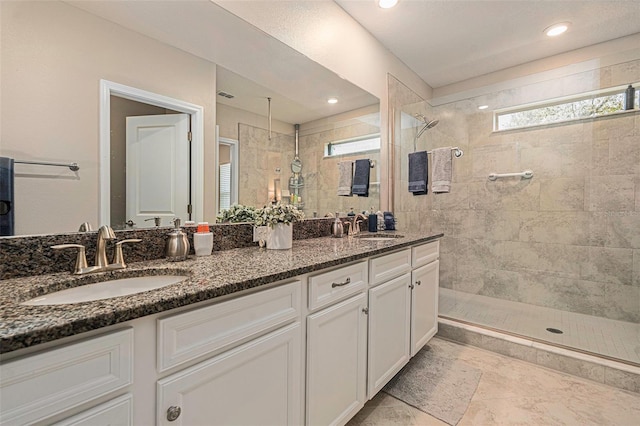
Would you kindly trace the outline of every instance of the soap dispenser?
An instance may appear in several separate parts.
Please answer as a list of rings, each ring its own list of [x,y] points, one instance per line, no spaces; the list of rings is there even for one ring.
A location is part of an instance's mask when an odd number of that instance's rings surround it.
[[[190,244],[187,235],[180,227],[180,219],[176,217],[173,221],[175,228],[172,232],[169,233],[165,248],[165,254],[168,261],[181,261],[186,260],[190,249]]]
[[[339,212],[336,212],[335,219],[332,224],[331,228],[331,232],[332,236],[336,238],[340,238],[343,236],[344,230],[342,222],[339,217]]]

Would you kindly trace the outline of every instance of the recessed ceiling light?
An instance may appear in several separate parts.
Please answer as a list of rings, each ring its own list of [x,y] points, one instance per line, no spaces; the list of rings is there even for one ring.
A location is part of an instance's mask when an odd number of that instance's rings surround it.
[[[330,97],[332,98],[328,98],[327,102],[330,104],[334,104],[338,103],[338,99],[334,97]]]
[[[478,107],[479,110],[483,110],[488,108],[488,105],[482,105]]]
[[[546,28],[544,32],[547,36],[552,37],[562,34],[567,31],[571,23],[567,22],[560,22],[562,23],[558,23]]]
[[[394,7],[398,2],[398,0],[378,0],[378,4],[380,8],[387,9]]]

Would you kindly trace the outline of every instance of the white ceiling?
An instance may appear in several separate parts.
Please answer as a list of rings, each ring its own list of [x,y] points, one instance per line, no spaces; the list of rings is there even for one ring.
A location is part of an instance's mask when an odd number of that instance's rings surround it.
[[[399,0],[398,6],[387,10],[379,8],[374,0],[334,0],[338,4],[395,55],[432,87],[437,88],[529,62],[640,32],[640,0],[412,0]],[[545,28],[561,21],[570,21],[572,25],[566,34],[551,39],[542,33]]]

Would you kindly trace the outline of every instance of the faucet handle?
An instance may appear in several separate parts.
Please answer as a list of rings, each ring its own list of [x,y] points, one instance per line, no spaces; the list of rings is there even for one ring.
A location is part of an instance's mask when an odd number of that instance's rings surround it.
[[[137,243],[143,241],[140,239],[127,239],[120,241],[115,244],[115,248],[114,257],[111,265],[109,265],[110,269],[122,269],[127,267],[124,261],[122,249],[122,245],[126,243]]]
[[[85,246],[78,244],[62,244],[56,245],[50,247],[56,250],[71,248],[79,248],[78,253],[76,259],[76,263],[74,269],[74,274],[80,274],[88,268],[86,257]]]

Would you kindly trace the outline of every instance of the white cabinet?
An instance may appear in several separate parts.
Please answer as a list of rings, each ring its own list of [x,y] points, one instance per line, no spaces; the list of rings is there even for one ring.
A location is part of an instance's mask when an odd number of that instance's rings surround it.
[[[46,421],[56,416],[58,417],[75,408],[128,386],[133,381],[133,329],[129,328],[106,334],[2,363],[0,371],[0,425],[27,424]]]
[[[117,426],[133,426],[133,398],[131,394],[127,394],[104,403],[55,424],[55,426],[96,426],[100,425]]]
[[[382,388],[409,360],[410,334],[409,329],[411,297],[410,287],[411,283],[411,275],[407,273],[369,290],[368,369],[368,387],[367,392],[369,400],[374,397]]]
[[[367,321],[367,298],[365,292],[324,309],[307,317],[307,325],[306,424],[322,426],[333,425],[343,425],[364,406],[366,399]]]
[[[157,425],[299,425],[301,421],[301,371],[300,367],[301,329],[300,323],[296,322],[217,356],[158,381],[157,388]]]
[[[436,260],[428,264],[417,269],[412,272],[412,282],[413,288],[411,294],[411,356],[413,356],[437,333],[438,325],[437,319],[438,311],[439,271],[439,261]]]

